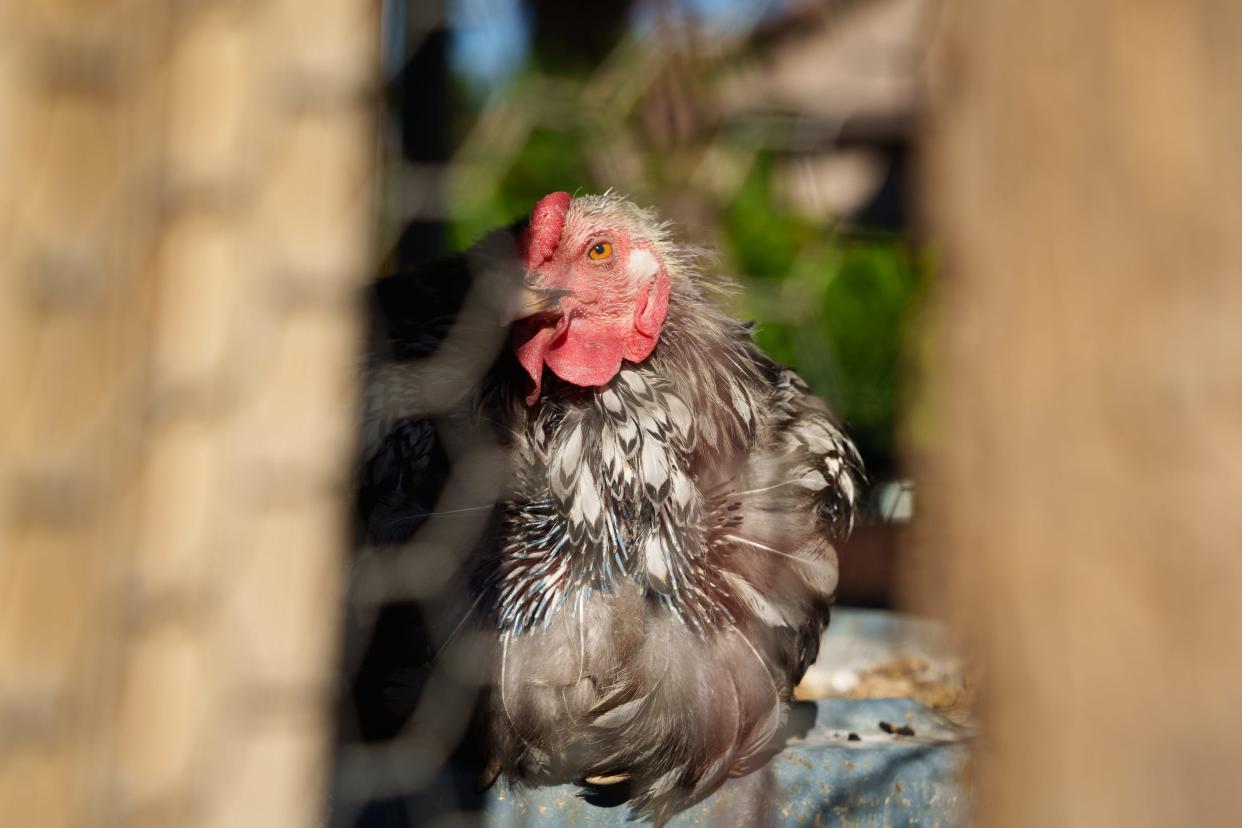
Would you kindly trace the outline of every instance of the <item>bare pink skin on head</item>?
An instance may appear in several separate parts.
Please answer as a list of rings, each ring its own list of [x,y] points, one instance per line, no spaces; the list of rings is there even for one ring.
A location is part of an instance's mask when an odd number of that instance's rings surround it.
[[[517,358],[532,380],[533,388],[526,398],[528,406],[539,400],[544,366],[550,368],[561,380],[583,387],[605,386],[617,374],[623,361],[643,362],[655,348],[667,314],[670,285],[663,263],[648,241],[634,236],[632,229],[604,219],[592,219],[571,213],[572,198],[560,191],[541,198],[532,212],[530,227],[521,240],[530,281],[534,286],[566,291],[555,313],[523,320],[514,325],[513,342]],[[601,259],[588,255],[598,245],[609,245],[611,254]]]

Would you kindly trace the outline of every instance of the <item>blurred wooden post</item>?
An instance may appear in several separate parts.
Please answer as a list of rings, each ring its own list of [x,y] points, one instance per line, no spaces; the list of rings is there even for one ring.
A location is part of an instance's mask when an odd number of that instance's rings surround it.
[[[0,0],[0,625],[0,823],[15,825],[310,825],[325,807],[328,703],[337,630],[357,330],[352,289],[369,270],[375,8],[345,0],[173,3],[140,0],[83,4]]]
[[[948,347],[933,386],[944,391],[941,432],[945,452],[929,470],[926,491],[939,508],[949,578],[943,601],[986,662],[987,679],[980,758],[981,826],[1219,825],[1235,822],[1242,810],[1242,477],[1242,11],[1238,2],[970,0],[947,5],[932,111],[925,210],[946,251],[940,330]]]

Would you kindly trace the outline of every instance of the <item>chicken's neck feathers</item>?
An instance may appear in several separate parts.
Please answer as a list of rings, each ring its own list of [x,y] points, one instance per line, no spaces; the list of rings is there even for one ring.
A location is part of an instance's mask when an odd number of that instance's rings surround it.
[[[744,463],[762,426],[767,392],[746,327],[728,317],[707,298],[693,277],[677,273],[683,288],[671,302],[668,322],[654,354],[641,364],[626,364],[607,386],[585,390],[549,380],[544,397],[528,408],[515,395],[508,399],[519,422],[514,443],[515,479],[503,522],[504,543],[484,562],[485,584],[500,628],[514,634],[546,626],[561,607],[589,592],[609,593],[622,581],[636,582],[652,602],[699,630],[734,624],[728,584],[711,573],[711,515],[702,491],[729,477]]]

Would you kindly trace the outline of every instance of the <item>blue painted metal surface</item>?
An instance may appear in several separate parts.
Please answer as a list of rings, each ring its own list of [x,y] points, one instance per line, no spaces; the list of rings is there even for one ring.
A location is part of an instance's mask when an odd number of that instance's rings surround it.
[[[954,826],[966,820],[969,758],[965,729],[914,700],[898,698],[858,699],[837,698],[797,704],[789,719],[792,735],[783,751],[758,772],[730,782],[708,798],[671,820],[670,828],[725,825],[840,826]],[[587,828],[632,825],[625,807],[601,808],[582,800],[574,787],[514,788],[501,784],[490,790],[483,823],[491,828],[525,828],[529,826],[583,826]],[[834,617],[833,628],[824,641],[829,655],[844,641],[872,640],[877,655],[919,647],[906,632],[916,623],[888,613],[851,611]],[[914,735],[886,732],[879,723],[910,727]]]

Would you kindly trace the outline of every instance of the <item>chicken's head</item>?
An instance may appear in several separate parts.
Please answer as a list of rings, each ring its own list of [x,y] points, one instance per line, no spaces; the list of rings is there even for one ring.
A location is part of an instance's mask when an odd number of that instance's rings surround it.
[[[649,357],[656,346],[667,315],[671,281],[659,248],[661,227],[650,220],[650,215],[615,197],[590,196],[574,199],[565,191],[547,195],[538,201],[519,240],[526,270],[525,291],[514,316],[513,345],[517,358],[534,383],[526,399],[528,406],[539,399],[545,365],[561,380],[584,388],[606,385],[619,371],[623,361],[641,362]]]

